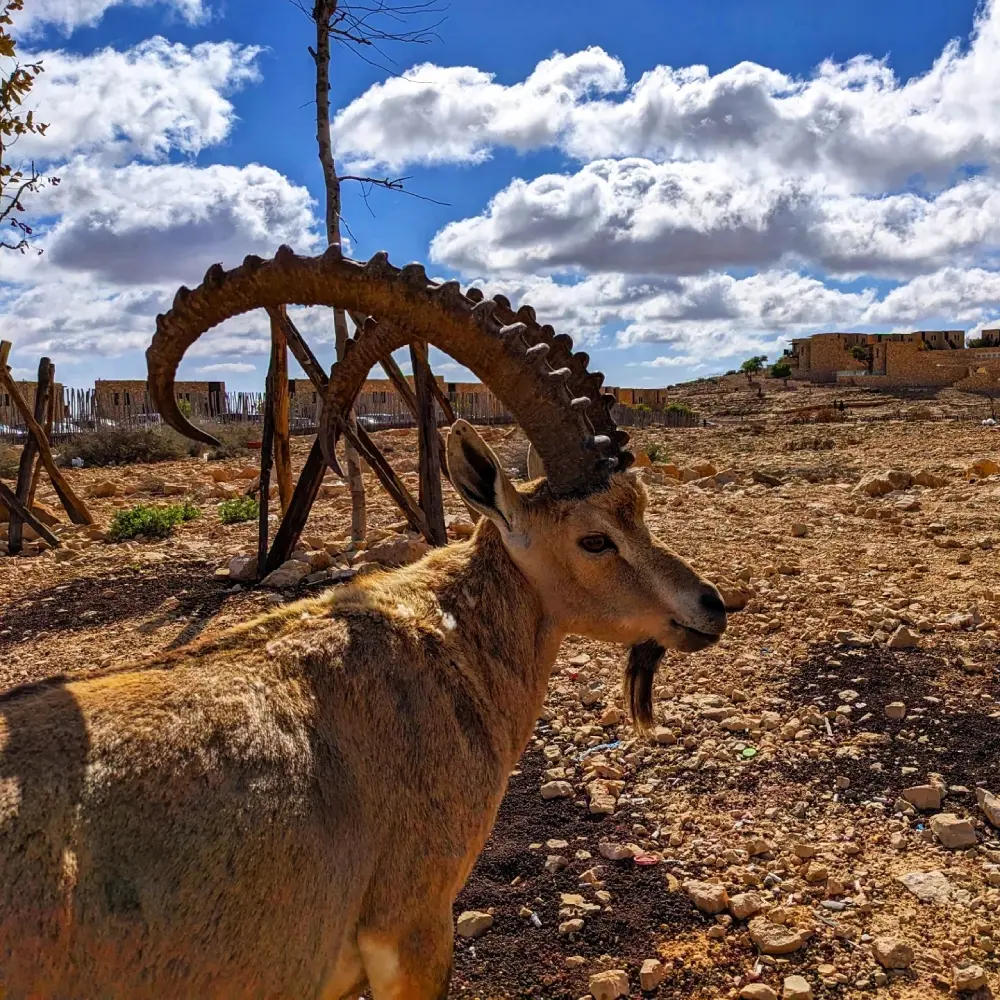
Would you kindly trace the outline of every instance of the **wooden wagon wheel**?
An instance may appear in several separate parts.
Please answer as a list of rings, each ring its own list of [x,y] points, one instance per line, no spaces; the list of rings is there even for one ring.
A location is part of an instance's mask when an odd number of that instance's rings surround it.
[[[283,246],[270,261],[252,255],[231,272],[213,264],[198,289],[179,288],[170,312],[157,317],[157,330],[147,354],[150,393],[164,421],[184,435],[209,444],[218,444],[210,434],[192,424],[179,409],[174,389],[175,373],[186,349],[205,331],[234,316],[264,307],[270,317],[273,343],[262,448],[260,576],[275,570],[293,551],[317,496],[327,464],[341,475],[335,446],[342,436],[357,449],[411,524],[433,544],[446,543],[441,502],[441,444],[433,413],[435,396],[449,422],[456,418],[430,371],[426,345],[431,344],[474,372],[505,406],[525,432],[554,494],[567,496],[591,492],[632,462],[627,434],[616,427],[610,414],[616,398],[602,391],[603,374],[588,372],[588,355],[572,350],[572,339],[538,323],[529,305],[514,311],[504,295],[487,300],[477,288],[463,294],[458,282],[433,283],[418,263],[395,268],[383,252],[360,264],[332,250],[318,257],[301,257]],[[279,363],[286,344],[323,398],[320,429],[266,557],[266,505],[271,448],[277,419],[287,434],[287,408],[279,397],[288,380]],[[352,427],[348,417],[371,368],[380,363],[417,419],[420,441],[421,504],[414,498],[362,426]],[[358,330],[328,377],[288,316],[287,304],[337,306],[352,316]],[[408,344],[414,368],[413,390],[391,356]],[[279,480],[286,474],[279,456]]]

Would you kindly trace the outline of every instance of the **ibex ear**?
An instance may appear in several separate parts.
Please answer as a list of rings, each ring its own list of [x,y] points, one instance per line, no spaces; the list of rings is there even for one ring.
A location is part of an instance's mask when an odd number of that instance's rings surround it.
[[[447,464],[452,484],[466,502],[506,531],[511,531],[518,520],[522,505],[522,501],[493,451],[470,424],[463,420],[457,420],[451,427],[447,445]]]
[[[529,443],[527,455],[527,475],[529,480],[533,480],[547,476],[541,459],[534,447]]]

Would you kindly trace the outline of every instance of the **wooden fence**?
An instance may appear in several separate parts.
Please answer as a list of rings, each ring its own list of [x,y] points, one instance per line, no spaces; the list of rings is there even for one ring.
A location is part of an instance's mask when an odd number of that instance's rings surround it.
[[[148,394],[130,394],[128,405],[114,404],[113,397],[90,390],[64,388],[61,416],[53,424],[52,440],[66,441],[79,434],[106,428],[141,428],[157,426],[162,422]],[[195,423],[256,423],[261,421],[263,392],[227,392],[222,397],[206,395],[181,404]],[[416,421],[397,393],[377,391],[360,394],[356,402],[357,419],[368,430],[415,427]],[[477,425],[500,425],[513,423],[512,417],[494,395],[484,392],[455,392],[449,396],[457,416]],[[649,426],[682,427],[702,426],[702,418],[693,413],[617,405],[612,410],[612,417],[620,426],[644,428]],[[321,402],[312,391],[290,396],[290,421],[292,433],[304,434],[316,431]],[[24,443],[27,429],[19,419],[7,415],[6,422],[0,419],[0,443]],[[439,422],[445,422],[439,410]]]

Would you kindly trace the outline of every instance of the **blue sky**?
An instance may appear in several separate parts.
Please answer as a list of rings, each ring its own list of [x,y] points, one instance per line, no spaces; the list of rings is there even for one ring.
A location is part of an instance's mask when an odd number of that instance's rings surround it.
[[[612,384],[662,385],[732,367],[750,353],[778,353],[790,337],[824,329],[978,328],[1000,317],[996,245],[1000,237],[1000,6],[968,0],[850,0],[823,6],[797,0],[625,2],[609,20],[605,5],[583,2],[483,4],[454,0],[430,45],[388,47],[394,77],[345,50],[335,50],[333,101],[338,154],[346,166],[384,176],[412,175],[408,188],[448,205],[375,191],[369,212],[354,184],[344,194],[354,256],[385,248],[396,262],[423,260],[432,274],[472,281],[534,305],[541,317],[584,344]],[[43,257],[0,257],[0,325],[15,342],[14,365],[23,375],[49,352],[66,384],[87,385],[96,377],[140,377],[154,320],[180,283],[194,284],[213,260],[235,266],[247,252],[270,254],[282,241],[317,250],[321,179],[314,141],[310,21],[288,0],[28,0],[21,47],[44,58],[48,70],[35,95],[39,116],[51,123],[47,140],[23,149],[61,174],[63,185],[33,201]],[[234,388],[259,388],[266,363],[267,331],[259,315],[228,322],[198,345],[181,371],[189,377],[223,378]],[[313,310],[298,320],[329,354],[329,317]],[[465,374],[439,357],[438,369],[456,380]]]

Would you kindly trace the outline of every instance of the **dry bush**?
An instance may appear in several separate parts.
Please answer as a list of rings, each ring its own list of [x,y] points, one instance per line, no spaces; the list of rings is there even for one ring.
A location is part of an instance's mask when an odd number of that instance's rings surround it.
[[[75,458],[81,458],[86,466],[103,466],[153,463],[180,459],[189,453],[187,442],[172,430],[160,427],[128,428],[111,426],[98,428],[76,436],[61,447],[60,458],[64,464],[68,464]]]
[[[20,458],[20,449],[8,446],[0,445],[0,478],[14,478],[18,473]]]
[[[814,451],[831,450],[836,447],[836,442],[834,438],[812,437],[809,437],[792,440],[785,443],[783,450],[787,452],[793,452],[809,450]]]

